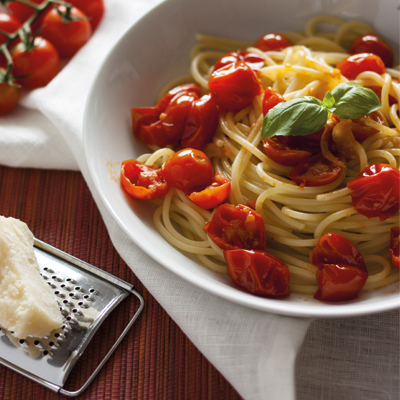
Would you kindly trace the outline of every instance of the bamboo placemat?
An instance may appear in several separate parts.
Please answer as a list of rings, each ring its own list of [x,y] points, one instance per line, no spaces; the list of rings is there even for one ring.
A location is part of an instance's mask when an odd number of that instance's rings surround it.
[[[195,347],[130,270],[112,246],[103,221],[80,172],[36,170],[0,167],[0,215],[17,218],[27,223],[37,238],[123,279],[134,284],[138,292],[145,298],[145,309],[127,336],[92,384],[78,399],[183,399],[236,400],[241,398],[224,378]],[[119,307],[104,323],[75,367],[67,382],[66,389],[75,390],[81,386],[126,324],[136,305],[128,300]],[[44,399],[66,399],[65,398],[0,365],[0,399]]]

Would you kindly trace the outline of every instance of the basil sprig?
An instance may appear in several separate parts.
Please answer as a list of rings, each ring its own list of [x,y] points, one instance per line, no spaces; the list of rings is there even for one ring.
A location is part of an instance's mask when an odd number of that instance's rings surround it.
[[[310,96],[299,97],[277,105],[270,110],[264,118],[261,137],[264,139],[272,137],[276,135],[283,135],[304,136],[315,132],[322,128],[326,123],[330,113],[334,113],[339,119],[356,119],[380,108],[381,104],[377,96],[371,89],[365,88],[355,82],[341,83],[331,91],[333,92],[327,92],[323,101]]]

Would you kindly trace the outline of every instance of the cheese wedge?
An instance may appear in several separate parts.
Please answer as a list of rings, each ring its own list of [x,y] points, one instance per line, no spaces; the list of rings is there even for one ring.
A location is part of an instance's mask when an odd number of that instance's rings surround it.
[[[43,337],[49,334],[53,329],[60,328],[63,322],[60,310],[51,289],[41,276],[38,263],[33,249],[34,237],[26,224],[17,219],[0,216],[0,325],[10,331],[18,338],[24,339],[28,336]]]

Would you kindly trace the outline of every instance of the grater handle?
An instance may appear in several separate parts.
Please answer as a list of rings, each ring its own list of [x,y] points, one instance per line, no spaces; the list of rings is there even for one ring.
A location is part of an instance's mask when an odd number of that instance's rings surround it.
[[[105,364],[118,346],[128,332],[143,309],[144,307],[144,300],[140,294],[135,291],[132,288],[129,292],[134,295],[140,300],[140,304],[138,309],[128,324],[103,359],[80,389],[76,391],[70,391],[60,388],[59,393],[71,397],[75,397],[83,393],[95,378]]]

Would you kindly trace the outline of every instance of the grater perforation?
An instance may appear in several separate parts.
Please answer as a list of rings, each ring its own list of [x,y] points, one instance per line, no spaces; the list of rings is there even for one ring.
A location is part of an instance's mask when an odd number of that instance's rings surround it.
[[[48,283],[52,290],[63,317],[63,326],[44,338],[29,337],[25,339],[15,338],[12,333],[0,327],[0,363],[53,390],[69,396],[75,396],[81,394],[92,381],[134,323],[144,306],[143,298],[135,291],[132,285],[120,279],[38,240],[35,240],[35,251],[41,271],[42,278]],[[82,354],[97,330],[105,319],[121,302],[133,294],[139,302],[136,312],[114,344],[85,383],[79,390],[72,392],[63,389],[69,375],[76,362]]]

